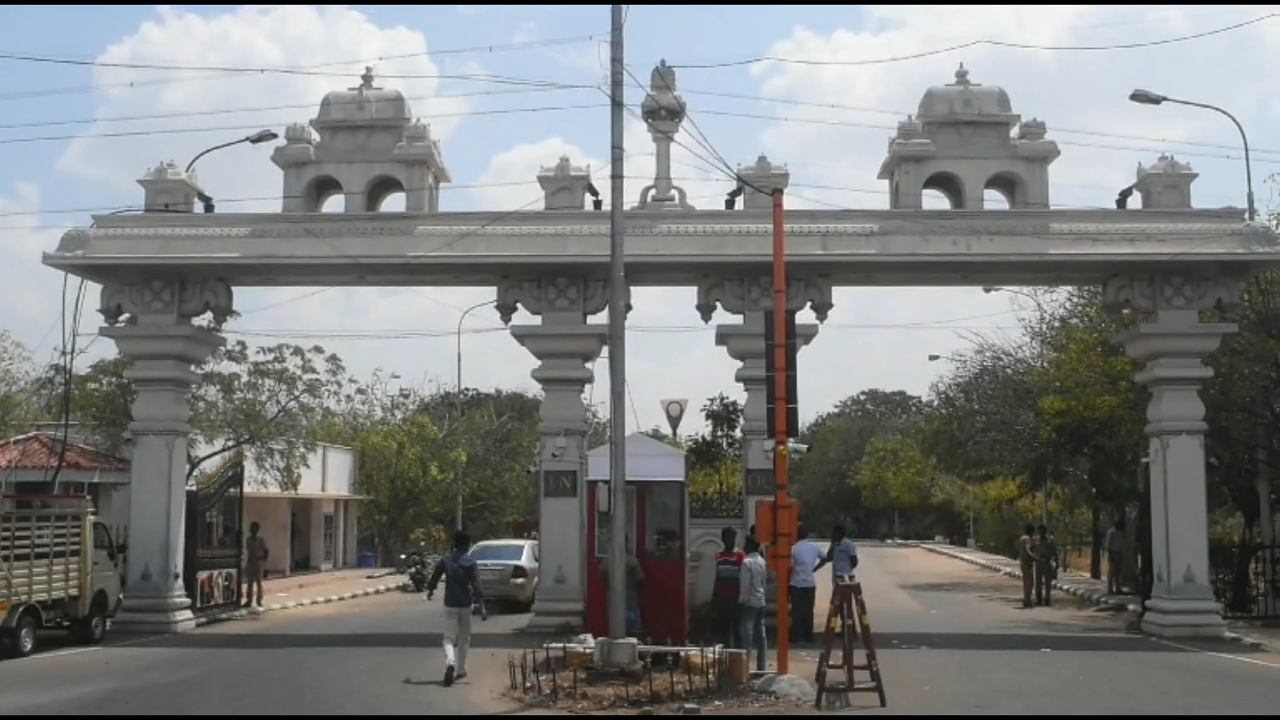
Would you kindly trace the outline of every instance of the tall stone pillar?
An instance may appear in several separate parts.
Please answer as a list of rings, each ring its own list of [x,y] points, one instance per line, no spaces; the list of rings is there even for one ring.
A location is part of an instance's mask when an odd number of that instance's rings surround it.
[[[1219,305],[1234,306],[1238,300],[1238,282],[1223,277],[1166,274],[1115,278],[1106,287],[1106,299],[1111,308],[1129,308],[1143,314],[1143,322],[1116,337],[1128,355],[1145,364],[1135,379],[1151,391],[1145,430],[1150,457],[1153,587],[1142,622],[1144,632],[1165,637],[1218,636],[1225,628],[1210,583],[1204,439],[1207,428],[1204,405],[1198,393],[1214,372],[1202,362],[1218,347],[1224,335],[1236,331],[1234,323],[1200,323],[1199,312]]]
[[[699,286],[697,308],[704,322],[711,320],[717,307],[741,316],[742,323],[721,324],[716,327],[716,342],[741,364],[734,377],[746,390],[743,421],[744,513],[743,533],[754,523],[754,501],[764,497],[772,497],[775,489],[771,444],[767,443],[767,408],[765,364],[766,342],[765,311],[773,307],[772,279],[766,274],[713,278]],[[832,308],[832,288],[829,283],[798,278],[789,280],[787,294],[788,310],[800,311],[807,306],[812,308],[819,322],[823,322]],[[816,337],[819,326],[812,324],[797,324],[797,340],[802,348]]]
[[[607,308],[608,290],[605,281],[564,275],[514,281],[499,287],[496,306],[503,322],[509,324],[518,306],[542,319],[541,325],[519,325],[511,327],[512,336],[541,362],[531,374],[545,392],[540,409],[538,461],[540,562],[542,570],[531,628],[557,629],[582,626],[585,599],[586,515],[585,470],[588,411],[583,400],[585,386],[593,381],[593,370],[587,366],[599,357],[607,341],[607,325],[586,324],[587,318]]]
[[[200,376],[194,369],[226,342],[218,333],[192,325],[192,319],[211,312],[216,321],[225,321],[232,311],[232,290],[225,282],[158,279],[127,285],[104,285],[100,311],[108,325],[99,332],[112,340],[133,365],[126,373],[137,393],[129,428],[133,442],[130,471],[129,545],[127,549],[125,602],[113,626],[120,630],[153,633],[181,632],[195,627],[183,581],[187,460],[187,446],[191,434],[189,392]]]

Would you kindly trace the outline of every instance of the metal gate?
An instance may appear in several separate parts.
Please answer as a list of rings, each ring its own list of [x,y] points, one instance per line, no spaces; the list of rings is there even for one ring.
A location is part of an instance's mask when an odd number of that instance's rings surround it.
[[[187,489],[186,504],[186,530],[184,582],[194,613],[201,614],[238,607],[242,591],[241,563],[243,542],[243,495],[245,472],[243,455],[236,453],[227,458],[209,473],[198,476],[195,484]]]

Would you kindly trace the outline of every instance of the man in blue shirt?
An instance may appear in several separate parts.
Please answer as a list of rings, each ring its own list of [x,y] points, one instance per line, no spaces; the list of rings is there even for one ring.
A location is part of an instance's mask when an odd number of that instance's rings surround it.
[[[790,638],[793,643],[814,643],[814,613],[816,598],[815,570],[823,561],[823,551],[809,539],[813,533],[803,525],[799,532],[801,539],[792,549],[792,567],[788,587],[792,625],[790,629]]]
[[[846,537],[846,533],[842,525],[834,525],[832,532],[832,538],[826,555],[815,568],[815,572],[823,566],[829,563],[832,565],[833,580],[837,582],[850,580],[858,564],[858,558],[855,545],[852,540]]]
[[[441,578],[445,578],[443,647],[446,663],[444,686],[449,687],[457,680],[466,678],[466,664],[471,638],[471,617],[473,605],[479,604],[482,621],[487,619],[476,565],[473,559],[469,557],[470,537],[459,529],[453,535],[453,549],[437,561],[427,585],[427,599],[431,600]]]

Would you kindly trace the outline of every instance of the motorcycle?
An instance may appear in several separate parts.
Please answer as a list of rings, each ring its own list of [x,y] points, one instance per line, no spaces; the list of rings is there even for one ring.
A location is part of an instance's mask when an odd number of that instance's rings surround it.
[[[418,553],[414,553],[408,558],[409,566],[409,579],[416,593],[417,592],[424,592],[428,579],[426,561],[422,554]]]

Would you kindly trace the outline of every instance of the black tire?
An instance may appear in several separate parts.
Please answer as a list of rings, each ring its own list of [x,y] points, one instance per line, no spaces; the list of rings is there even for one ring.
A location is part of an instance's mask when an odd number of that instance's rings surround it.
[[[75,627],[75,633],[77,638],[81,643],[91,645],[100,644],[104,640],[107,630],[107,615],[104,603],[94,602],[89,609],[88,615],[78,621]]]
[[[15,658],[23,658],[31,656],[36,650],[38,643],[37,635],[39,627],[39,623],[35,615],[31,613],[24,613],[17,621],[11,632],[10,641],[10,655]]]

